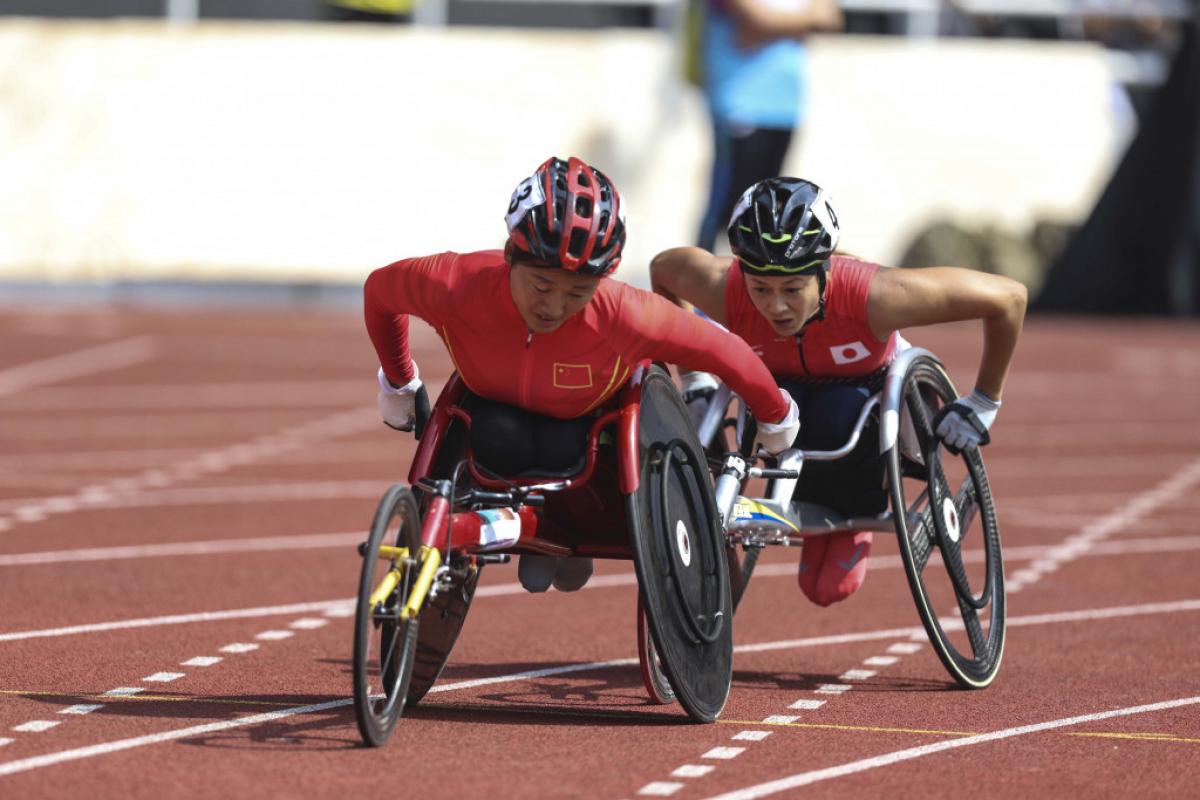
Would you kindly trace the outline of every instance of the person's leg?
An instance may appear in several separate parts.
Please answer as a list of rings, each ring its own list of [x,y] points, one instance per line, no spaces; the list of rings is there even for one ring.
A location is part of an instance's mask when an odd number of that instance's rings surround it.
[[[491,472],[504,477],[512,477],[534,465],[536,454],[533,433],[535,426],[529,413],[514,406],[474,396],[469,409],[472,419],[470,440],[472,452],[477,462]]]
[[[729,212],[725,210],[730,193],[734,191],[732,181],[732,144],[727,125],[714,115],[710,117],[713,137],[713,153],[710,180],[709,193],[696,242],[697,246],[710,251],[714,250],[717,240],[728,220]]]
[[[875,505],[882,494],[882,463],[873,444],[874,437],[865,430],[860,445],[840,462],[811,462],[805,466],[797,492],[797,497],[831,506],[845,515],[877,513]],[[804,595],[818,605],[827,606],[845,599],[859,589],[865,580],[873,533],[860,531],[833,534],[805,539],[797,581]],[[869,393],[856,387],[832,386],[811,389],[804,408],[800,442],[801,449],[830,450],[843,446]]]

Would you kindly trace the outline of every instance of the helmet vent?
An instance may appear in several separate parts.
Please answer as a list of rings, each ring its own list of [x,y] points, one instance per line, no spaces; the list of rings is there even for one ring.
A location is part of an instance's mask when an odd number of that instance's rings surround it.
[[[586,245],[588,232],[584,229],[580,228],[574,228],[571,232],[568,247],[568,254],[576,258],[581,257],[583,250]]]
[[[575,215],[585,218],[590,218],[592,214],[592,203],[590,198],[578,196],[575,199]]]

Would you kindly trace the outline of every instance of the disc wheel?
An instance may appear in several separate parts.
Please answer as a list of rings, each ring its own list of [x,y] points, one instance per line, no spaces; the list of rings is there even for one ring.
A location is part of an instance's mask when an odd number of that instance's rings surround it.
[[[637,626],[639,662],[644,685],[651,701],[656,704],[665,705],[675,702],[676,698],[654,644],[646,619],[644,606],[639,598]]]
[[[912,422],[908,444],[903,435],[886,455],[891,503],[905,573],[922,623],[940,660],[957,683],[964,688],[985,688],[996,677],[1002,658],[1005,632],[1004,574],[997,517],[988,479],[978,448],[971,448],[956,457],[942,446],[930,424],[938,410],[958,397],[940,362],[926,354],[913,360],[905,375],[902,394],[902,415]]]
[[[678,393],[666,372],[654,366],[643,379],[639,427],[640,482],[637,491],[626,496],[628,521],[641,598],[652,640],[673,693],[691,718],[704,723],[717,719],[726,702],[732,678],[732,607],[724,538],[719,528],[709,469]]]
[[[397,485],[387,491],[381,501],[373,521],[368,539],[361,548],[363,559],[356,610],[353,660],[354,704],[359,731],[365,743],[371,746],[381,746],[386,742],[402,713],[412,673],[418,638],[418,617],[402,621],[400,612],[407,598],[418,569],[416,558],[420,544],[421,522],[416,500],[409,488]],[[395,580],[395,586],[379,601],[372,605],[371,598],[384,582]],[[379,552],[384,545],[407,549],[407,557],[399,558]]]

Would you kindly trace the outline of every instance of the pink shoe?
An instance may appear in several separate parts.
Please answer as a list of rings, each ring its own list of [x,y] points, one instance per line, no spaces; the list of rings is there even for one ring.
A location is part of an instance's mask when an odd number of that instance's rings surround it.
[[[873,534],[869,532],[846,532],[807,538],[803,545],[799,569],[798,582],[803,593],[813,602],[824,607],[843,600],[859,589],[864,582]]]

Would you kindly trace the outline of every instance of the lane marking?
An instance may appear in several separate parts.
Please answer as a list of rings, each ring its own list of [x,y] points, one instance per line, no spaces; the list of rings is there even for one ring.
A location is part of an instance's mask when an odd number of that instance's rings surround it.
[[[733,740],[750,741],[762,741],[771,735],[772,731],[747,730],[740,732],[732,737]]]
[[[328,620],[319,618],[302,618],[289,623],[290,628],[301,630],[310,630],[323,627],[328,624]]]
[[[1179,737],[1171,734],[1143,733],[1090,732],[1073,732],[1065,735],[1069,736],[1126,739],[1133,740],[1190,743],[1200,743],[1200,739]]]
[[[638,791],[638,795],[647,796],[671,796],[685,785],[677,782],[652,782],[644,786]]]
[[[742,754],[746,749],[745,747],[719,746],[711,749],[700,757],[700,758],[722,760],[730,760],[735,758]]]
[[[0,737],[0,747],[7,745],[14,741],[14,739],[10,738]]]
[[[194,657],[186,661],[181,662],[181,665],[186,666],[206,667],[211,666],[224,660],[220,657],[200,656],[198,657]]]
[[[77,704],[62,709],[57,713],[71,715],[85,715],[97,710],[103,708],[103,704]]]
[[[762,724],[775,725],[785,725],[796,722],[799,718],[798,716],[782,715],[770,715],[761,720]]]
[[[877,675],[877,671],[873,670],[859,669],[851,669],[843,673],[839,676],[839,680],[853,681],[866,680]]]
[[[720,719],[716,720],[716,724],[733,725],[752,725],[765,724],[777,727],[807,729],[868,732],[879,733],[900,733],[959,737],[978,736],[979,732],[967,732],[871,726],[825,723],[804,723],[796,721],[800,717],[776,717],[777,721],[772,721],[772,717],[759,722],[740,720],[728,720]]]
[[[267,641],[277,641],[289,638],[295,634],[291,631],[283,630],[268,630],[256,634],[254,638]]]
[[[47,720],[33,720],[13,727],[12,730],[20,732],[42,732],[58,726],[62,722]]]
[[[701,765],[685,764],[674,770],[671,774],[676,777],[693,778],[705,776],[713,771],[715,767],[711,765]]]
[[[887,666],[892,665],[898,662],[900,658],[893,656],[873,656],[864,660],[862,664],[873,666]]]
[[[887,652],[907,655],[919,652],[922,648],[921,644],[906,642],[898,642],[888,647]]]
[[[225,486],[167,487],[179,480],[191,480],[204,473],[224,472],[233,464],[222,460],[201,457],[202,470],[188,466],[175,468],[176,475],[153,469],[146,471],[138,478],[117,478],[107,485],[108,493],[91,504],[94,509],[123,509],[160,508],[179,506],[309,501],[355,498],[378,498],[392,484],[387,481],[341,481],[295,482]],[[21,515],[27,507],[40,513],[46,498],[19,498],[0,502],[0,511]],[[72,510],[69,497],[58,495],[55,499],[59,512]],[[256,454],[239,454],[240,464],[258,459]]]
[[[1096,721],[1172,709],[1200,703],[1200,697],[1188,697],[1179,699],[1069,717],[1045,722],[1020,726],[968,737],[943,741],[927,745],[905,749],[832,767],[805,772],[714,796],[709,800],[751,800],[804,786],[955,749]]]
[[[849,691],[854,687],[849,685],[839,684],[823,684],[813,691],[819,694],[826,694],[839,695]]]
[[[607,661],[572,664],[527,671],[513,674],[461,681],[440,686],[436,685],[429,689],[428,694],[432,694],[495,684],[570,673],[603,669],[621,666],[629,666],[639,663],[637,658],[625,658]]]
[[[802,710],[814,710],[818,709],[828,701],[823,700],[807,699],[799,699],[787,706],[791,709]]]
[[[170,672],[158,672],[140,679],[146,682],[157,682],[161,683],[172,682],[180,678],[185,677],[186,673]]]
[[[220,652],[239,654],[253,651],[259,648],[259,644],[247,643],[233,643],[220,648]]]
[[[118,687],[104,692],[104,696],[119,697],[124,697],[138,694],[144,691],[144,687]]]
[[[247,539],[222,539],[147,545],[120,546],[36,552],[0,556],[0,567],[168,557],[226,554],[262,551],[285,551],[342,547],[352,547],[367,538],[364,531],[293,536],[263,537]]]
[[[71,352],[0,370],[0,398],[38,385],[66,380],[123,368],[147,361],[157,356],[161,349],[153,336],[139,336],[132,338]]]

